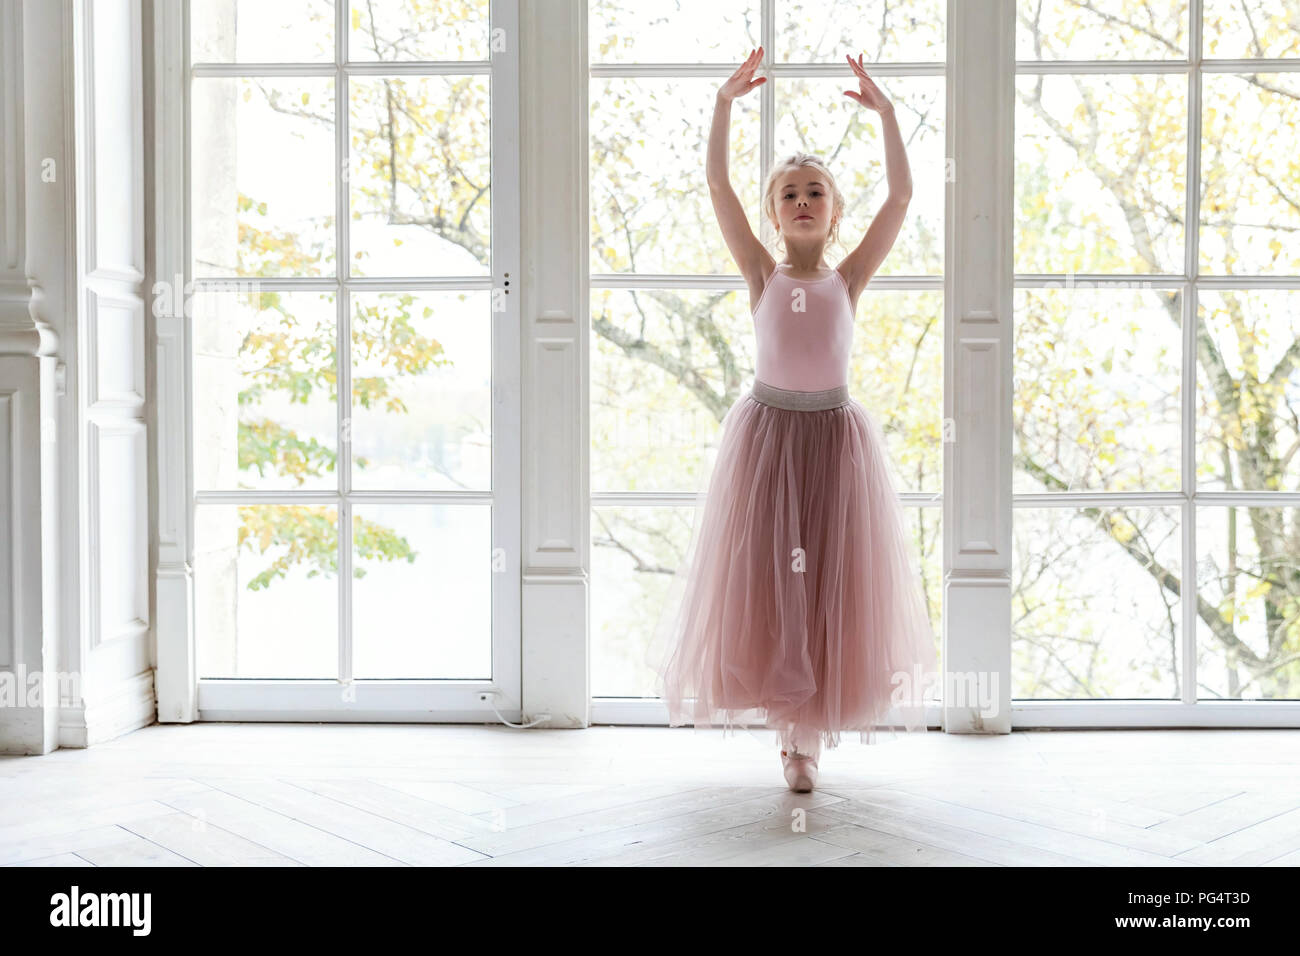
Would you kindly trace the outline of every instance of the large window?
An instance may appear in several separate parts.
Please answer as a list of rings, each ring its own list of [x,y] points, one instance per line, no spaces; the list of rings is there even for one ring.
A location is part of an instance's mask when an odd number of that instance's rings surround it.
[[[903,231],[859,300],[849,388],[881,421],[911,529],[936,639],[944,632],[943,581],[1001,588],[1010,572],[1009,623],[950,613],[948,656],[976,669],[1007,647],[1018,713],[1252,714],[1280,708],[1231,701],[1300,698],[1300,200],[1294,156],[1300,155],[1300,0],[1012,0],[1016,65],[989,117],[1014,113],[1014,147],[961,154],[987,117],[945,115],[963,74],[985,83],[994,67],[948,37],[950,29],[993,30],[988,19],[947,20],[954,0],[587,0],[588,335],[591,691],[597,723],[620,708],[645,719],[657,710],[645,653],[683,556],[726,413],[754,380],[754,336],[747,291],[718,230],[705,181],[706,143],[716,88],[754,46],[766,47],[768,82],[732,106],[730,174],[756,233],[770,244],[759,188],[775,161],[796,150],[825,157],[849,203],[832,263],[861,240],[887,189],[879,119],[843,95],[851,80],[844,55],[861,53],[896,108],[916,188]],[[185,123],[160,122],[160,138],[185,136],[184,271],[195,287],[181,338],[167,322],[159,364],[166,437],[190,429],[188,448],[159,447],[165,530],[193,521],[166,541],[171,581],[192,579],[196,661],[204,712],[235,716],[274,706],[328,714],[358,706],[339,686],[380,694],[363,710],[492,716],[483,688],[520,698],[519,163],[566,177],[518,148],[519,48],[514,0],[186,0],[184,43],[163,44],[185,68]],[[965,435],[985,433],[961,400],[988,412],[994,381],[969,375],[968,329],[1012,353],[1010,486],[979,490],[981,537],[950,525],[954,567],[943,568],[943,507],[992,444],[945,446],[944,401]],[[1004,223],[950,229],[972,172],[1011,187],[1012,266],[1002,278],[960,269]],[[528,131],[544,137],[570,132],[583,87],[547,83]],[[558,490],[556,439],[540,432],[529,440],[541,489]],[[160,635],[160,672],[179,674],[185,635],[172,623]],[[1000,506],[1011,498],[1012,553],[969,551],[1006,528]],[[536,224],[541,241],[569,241],[569,222]],[[539,622],[539,634],[577,634],[569,618]],[[998,290],[1012,305],[1010,321],[986,304]],[[160,603],[160,617],[179,621],[180,598]],[[557,77],[540,41],[531,63]],[[553,425],[550,394],[532,421]],[[579,582],[569,566],[538,580]],[[562,289],[544,307],[570,314]],[[168,197],[180,173],[161,169]]]
[[[1132,0],[1083,4],[1069,0],[1018,0],[1015,181],[1015,537],[1013,583],[1013,697],[1042,699],[1162,699],[1180,701],[1300,697],[1300,297],[1294,278],[1300,271],[1300,134],[1300,5],[1292,0]]]
[[[482,0],[292,0],[192,0],[188,5],[188,269],[196,285],[191,330],[196,665],[204,710],[234,714],[272,704],[328,712],[353,706],[428,714],[478,706],[470,691],[497,684],[518,700],[518,413],[493,381],[518,379],[517,288],[511,296],[511,262],[517,261],[516,45],[511,7]],[[259,699],[248,693],[249,680],[282,692]],[[372,681],[362,700],[337,685]],[[307,696],[284,695],[285,680],[309,687]]]
[[[731,179],[761,239],[773,235],[760,212],[760,185],[774,161],[796,150],[826,158],[847,201],[840,246],[827,249],[833,264],[858,243],[885,195],[886,181],[878,118],[841,94],[850,84],[845,55],[863,52],[874,76],[895,104],[912,169],[916,197],[893,250],[859,300],[849,388],[882,421],[913,530],[936,636],[941,633],[941,547],[944,215],[945,3],[940,0],[720,0],[709,3],[588,0],[591,272],[590,400],[592,517],[592,694],[604,698],[647,698],[655,692],[643,655],[672,577],[688,545],[695,495],[702,491],[726,411],[753,382],[754,338],[747,293],[717,226],[703,175],[715,90],[754,46],[766,47],[769,82],[732,105]]]

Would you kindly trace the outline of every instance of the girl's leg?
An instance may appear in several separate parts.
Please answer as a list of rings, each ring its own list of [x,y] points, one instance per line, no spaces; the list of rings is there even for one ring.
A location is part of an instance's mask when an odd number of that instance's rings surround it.
[[[822,749],[820,735],[815,729],[810,729],[797,727],[781,733],[781,749],[792,754],[805,755],[815,758],[819,757]]]
[[[801,793],[811,792],[816,786],[818,771],[817,766],[821,748],[819,735],[815,732],[800,728],[794,728],[781,734],[781,756],[784,775],[791,790]]]

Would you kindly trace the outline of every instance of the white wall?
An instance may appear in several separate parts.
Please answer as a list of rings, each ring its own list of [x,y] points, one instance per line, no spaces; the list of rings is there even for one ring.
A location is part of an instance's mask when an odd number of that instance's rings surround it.
[[[154,714],[148,581],[148,479],[144,337],[143,151],[140,0],[0,0],[0,149],[4,174],[0,195],[0,524],[0,690],[20,690],[26,698],[31,674],[44,674],[46,693],[31,706],[0,706],[0,752],[45,753],[59,746],[85,746],[152,722]]]

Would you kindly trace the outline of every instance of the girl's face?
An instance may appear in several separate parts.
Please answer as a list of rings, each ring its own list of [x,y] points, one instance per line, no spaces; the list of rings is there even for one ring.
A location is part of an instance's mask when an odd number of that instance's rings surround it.
[[[777,215],[781,231],[788,239],[824,238],[829,236],[832,223],[833,201],[823,174],[811,167],[804,167],[790,171],[779,179],[774,198]]]

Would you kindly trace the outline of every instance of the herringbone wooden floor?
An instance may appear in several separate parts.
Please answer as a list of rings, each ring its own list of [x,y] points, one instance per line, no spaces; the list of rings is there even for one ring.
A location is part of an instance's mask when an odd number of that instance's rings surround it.
[[[87,750],[61,750],[42,757],[0,757],[0,864],[101,866],[346,865],[1044,865],[1300,865],[1300,731],[1019,732],[1006,736],[909,735],[864,747],[854,735],[823,756],[819,790],[802,796],[787,790],[771,738],[678,729],[603,727],[569,731],[426,725],[202,724],[153,726]]]

